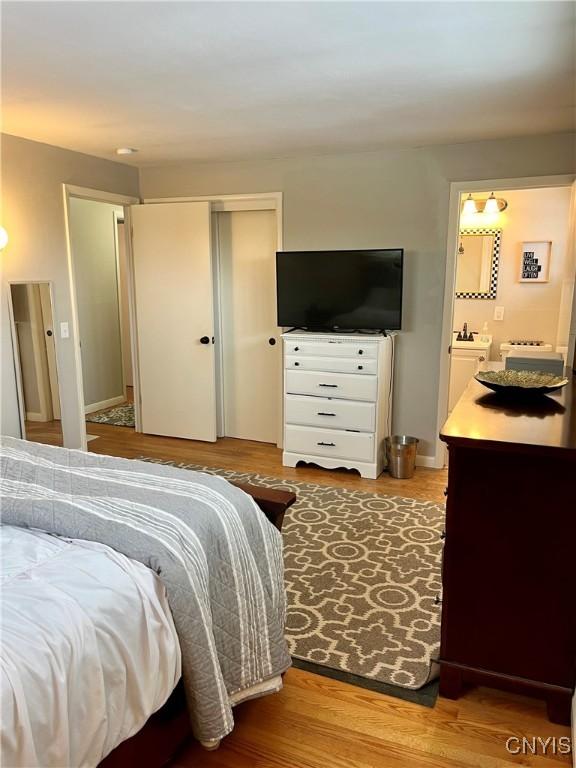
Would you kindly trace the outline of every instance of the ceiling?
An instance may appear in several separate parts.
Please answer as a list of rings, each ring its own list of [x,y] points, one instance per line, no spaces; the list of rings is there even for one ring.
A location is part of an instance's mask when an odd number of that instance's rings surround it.
[[[230,2],[2,2],[2,113],[5,132],[115,160],[114,147],[137,146],[139,153],[121,161],[144,165],[183,160],[206,161],[364,150],[390,146],[412,146],[565,131],[574,126],[575,4],[566,2]]]

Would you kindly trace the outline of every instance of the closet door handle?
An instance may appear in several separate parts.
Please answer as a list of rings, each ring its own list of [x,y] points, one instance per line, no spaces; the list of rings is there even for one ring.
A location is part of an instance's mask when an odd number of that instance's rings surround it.
[[[46,333],[47,336],[51,337],[53,335],[53,331],[51,330],[47,330]]]
[[[330,443],[326,442],[318,442],[317,444],[318,446],[335,447],[335,443],[331,442]]]
[[[276,343],[276,339],[272,337],[270,339],[269,337],[268,343],[272,346],[274,346]]]
[[[336,388],[338,388],[338,385],[334,384],[329,384],[319,383],[318,387]]]
[[[204,336],[200,338],[200,343],[204,345],[206,345],[210,343],[210,339],[208,336]]]
[[[324,416],[335,417],[336,415],[335,413],[325,412],[317,412],[317,415]]]

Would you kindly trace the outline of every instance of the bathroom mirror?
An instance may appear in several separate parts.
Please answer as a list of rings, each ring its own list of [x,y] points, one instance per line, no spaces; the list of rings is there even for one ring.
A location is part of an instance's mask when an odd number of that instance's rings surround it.
[[[501,229],[465,229],[460,232],[456,257],[457,268],[456,273],[456,298],[465,299],[495,299],[497,290],[498,270],[501,235]]]
[[[63,446],[59,384],[56,358],[53,307],[51,285],[47,282],[10,283],[10,303],[12,334],[22,437],[37,442]]]

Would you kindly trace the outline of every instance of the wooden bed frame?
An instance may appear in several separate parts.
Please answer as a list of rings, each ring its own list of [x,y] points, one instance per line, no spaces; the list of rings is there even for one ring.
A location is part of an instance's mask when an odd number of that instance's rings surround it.
[[[157,712],[153,714],[139,732],[119,745],[99,764],[99,768],[126,768],[131,765],[140,768],[159,768],[170,760],[191,734],[190,725],[182,682],[181,680],[164,706]],[[233,483],[253,498],[269,520],[281,531],[286,510],[296,501],[296,493],[239,483]]]

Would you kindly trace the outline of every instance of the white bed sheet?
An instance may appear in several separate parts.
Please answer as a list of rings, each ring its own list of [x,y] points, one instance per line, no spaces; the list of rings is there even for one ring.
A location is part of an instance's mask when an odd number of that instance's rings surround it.
[[[140,730],[150,715],[164,704],[181,676],[180,648],[163,586],[153,571],[105,546],[92,542],[62,539],[40,531],[0,525],[1,588],[1,756],[3,768],[40,766],[44,768],[96,766],[115,746]]]

